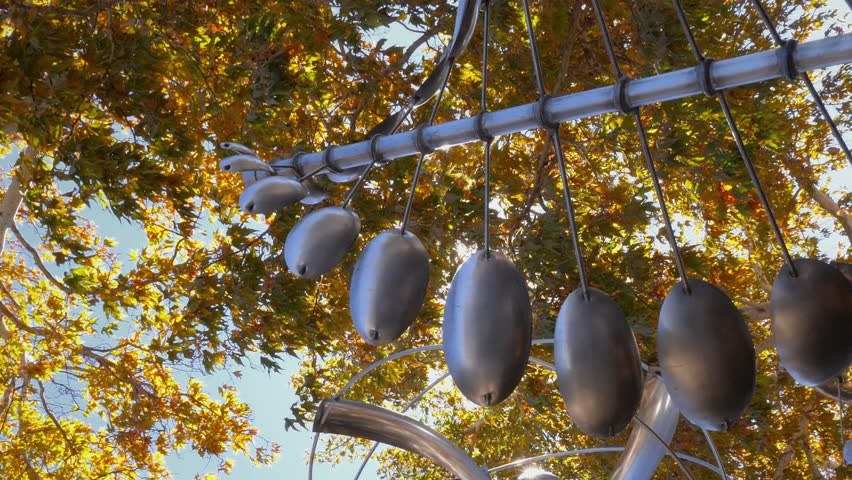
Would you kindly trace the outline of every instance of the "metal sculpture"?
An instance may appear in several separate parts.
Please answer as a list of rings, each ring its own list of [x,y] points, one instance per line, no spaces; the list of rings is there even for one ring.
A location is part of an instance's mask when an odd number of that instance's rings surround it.
[[[650,430],[655,431],[666,444],[670,444],[678,424],[679,412],[671,398],[662,379],[656,374],[649,374],[645,382],[641,405],[636,415],[650,428],[634,428],[610,480],[650,480],[666,453],[666,449],[652,437]]]
[[[689,479],[692,475],[680,459],[696,462],[726,478],[721,458],[707,430],[726,430],[747,408],[755,387],[755,351],[749,332],[731,299],[718,287],[687,275],[654,163],[639,107],[702,93],[717,98],[786,264],[777,276],[771,294],[772,326],[782,366],[798,381],[840,401],[842,442],[845,438],[842,405],[849,392],[831,391],[831,381],[852,363],[852,282],[837,269],[816,259],[792,259],[726,99],[724,89],[774,78],[803,79],[819,110],[851,164],[852,156],[806,72],[852,61],[852,34],[801,43],[781,39],[760,0],[751,0],[780,49],[716,61],[703,56],[679,0],[672,1],[698,66],[638,80],[627,78],[620,69],[599,0],[591,1],[616,82],[611,86],[554,98],[546,94],[527,0],[523,4],[539,101],[489,113],[486,107],[489,15],[488,0],[459,0],[453,36],[432,71],[407,102],[368,132],[365,141],[265,163],[247,146],[227,141],[220,146],[235,153],[220,162],[221,170],[242,174],[246,187],[239,200],[242,211],[267,214],[298,201],[309,205],[322,201],[327,194],[311,178],[321,172],[334,182],[357,180],[340,207],[322,208],[304,217],[289,233],[283,255],[292,273],[310,279],[328,272],[348,253],[360,232],[360,219],[347,205],[375,166],[414,153],[420,154],[400,227],[388,229],[370,241],[355,265],[350,291],[350,306],[356,330],[371,345],[385,345],[399,338],[415,320],[424,301],[429,280],[429,259],[425,246],[407,227],[424,159],[437,148],[475,141],[484,144],[484,248],[468,259],[454,275],[445,304],[442,345],[415,348],[389,356],[354,376],[334,399],[321,404],[314,431],[360,436],[396,445],[432,459],[462,478],[488,479],[488,474],[444,437],[421,424],[384,409],[339,399],[354,383],[380,364],[418,351],[443,350],[449,373],[464,396],[481,406],[494,406],[507,398],[521,380],[529,360],[555,370],[568,412],[581,431],[596,436],[610,436],[624,429],[632,418],[636,424],[612,480],[648,480],[667,450]],[[559,123],[609,112],[632,114],[680,281],[667,294],[660,313],[657,342],[662,378],[652,373],[643,388],[638,347],[622,311],[606,293],[589,286],[559,134]],[[509,260],[489,245],[490,157],[495,136],[536,128],[544,129],[555,149],[580,286],[566,298],[557,320],[553,364],[528,356],[532,342],[529,298],[524,277]],[[433,126],[453,65],[472,37],[480,10],[484,10],[481,110],[477,115]],[[718,466],[670,450],[679,412],[702,429]],[[411,112],[438,94],[428,122],[409,132],[394,134]],[[622,450],[618,447],[601,447],[533,457],[488,470],[493,472],[542,459]],[[441,380],[437,379],[405,407],[407,409]],[[850,441],[842,447],[848,463]]]

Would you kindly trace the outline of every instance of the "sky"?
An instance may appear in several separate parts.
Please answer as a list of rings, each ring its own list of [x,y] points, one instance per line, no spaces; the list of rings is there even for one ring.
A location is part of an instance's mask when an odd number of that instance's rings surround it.
[[[277,462],[267,467],[253,467],[247,459],[237,456],[224,456],[234,459],[236,463],[230,479],[274,480],[307,479],[306,457],[312,441],[312,433],[305,430],[284,431],[284,420],[296,398],[290,385],[290,375],[298,370],[297,359],[286,358],[281,373],[270,373],[261,368],[242,368],[243,376],[238,379],[224,372],[201,377],[209,393],[215,394],[216,387],[224,383],[232,385],[239,391],[239,397],[252,407],[254,424],[259,427],[261,436],[282,446],[282,454]],[[102,233],[111,236],[117,241],[121,254],[126,255],[133,250],[140,250],[148,244],[145,235],[140,226],[119,221],[107,211],[98,206],[92,206],[88,217],[95,221]],[[168,458],[168,465],[176,479],[191,479],[197,474],[217,471],[218,460],[208,461],[201,459],[191,450],[186,450]],[[360,462],[353,464],[346,463],[336,466],[317,464],[314,471],[314,479],[352,479]],[[389,38],[389,43],[406,46],[418,35],[401,28],[387,29],[374,33],[374,41],[384,37]],[[852,169],[848,168],[843,172],[825,180],[831,191],[847,191],[852,183]],[[1,170],[7,171],[18,154],[14,151],[0,159]],[[370,462],[362,476],[363,480],[376,478],[376,463]],[[842,11],[846,8],[844,0],[832,0],[829,5]],[[839,248],[829,240],[822,250],[830,254]],[[23,231],[37,243],[34,231]]]

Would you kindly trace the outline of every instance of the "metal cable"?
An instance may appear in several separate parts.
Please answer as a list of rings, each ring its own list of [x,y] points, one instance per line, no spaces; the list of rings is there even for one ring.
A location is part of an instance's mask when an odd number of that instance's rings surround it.
[[[815,88],[809,76],[805,71],[799,74],[809,91],[811,97],[824,120],[829,127],[835,139],[849,162],[852,166],[852,153],[849,148],[832,117],[827,110],[821,97]],[[779,34],[774,23],[769,16],[761,0],[751,0],[759,15],[769,31],[775,42],[780,47],[785,47],[786,43],[784,39]],[[847,0],[847,4],[852,8],[852,0]]]
[[[675,263],[684,290],[687,294],[691,293],[685,269],[676,240],[657,173],[654,164],[639,107],[631,109],[625,97],[626,84],[629,80],[619,68],[599,0],[592,0],[592,5],[595,12],[608,55],[613,68],[614,75],[619,82],[618,89],[618,98],[621,110],[625,113],[632,111],[640,139],[642,150],[646,160],[646,165],[652,180],[667,232],[667,238],[672,249]]]
[[[559,124],[547,121],[545,111],[546,102],[550,98],[547,94],[544,85],[540,58],[528,4],[528,0],[523,0],[524,14],[529,40],[533,64],[539,96],[539,107],[538,114],[540,118],[541,127],[545,129],[549,138],[553,144],[562,183],[562,191],[568,216],[570,233],[574,249],[578,271],[579,281],[583,297],[586,301],[590,299],[583,255],[579,236],[574,207],[570,191],[563,150],[559,133]]]
[[[413,204],[416,188],[427,152],[421,151],[419,154],[418,161],[412,181],[411,189],[403,215],[400,228],[400,234],[404,236],[408,222],[411,209]],[[432,125],[434,122],[454,64],[454,60],[450,59],[450,65],[445,75],[428,120],[428,125]]]
[[[757,174],[751,158],[745,147],[741,134],[727,102],[726,96],[723,90],[714,91],[714,96],[718,99],[739,152],[769,222],[774,235],[792,275],[797,277],[797,271],[787,247],[782,233],[778,225],[770,204]],[[678,16],[681,25],[696,59],[704,66],[700,68],[708,69],[711,64],[706,62],[701,50],[694,37],[686,15],[679,0],[673,0],[673,4]],[[704,73],[709,77],[709,72]],[[775,31],[773,36],[778,35]]]

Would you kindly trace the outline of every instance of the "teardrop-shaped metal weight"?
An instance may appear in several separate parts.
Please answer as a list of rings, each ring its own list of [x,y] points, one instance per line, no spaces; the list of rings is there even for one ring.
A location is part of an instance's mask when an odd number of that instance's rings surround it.
[[[443,323],[443,347],[449,371],[459,390],[471,401],[482,406],[494,406],[506,399],[514,390],[525,372],[531,345],[531,308],[524,278],[512,263],[500,253],[481,250],[468,259],[454,275],[446,301]]]
[[[262,171],[269,173],[273,172],[272,168],[265,162],[259,158],[253,155],[243,154],[238,154],[229,156],[220,161],[219,165],[220,169],[227,172]]]
[[[740,313],[727,295],[715,286],[697,279],[689,279],[690,293],[686,293],[681,284],[676,284],[669,292],[663,303],[659,318],[657,346],[663,379],[675,404],[687,419],[700,427],[714,431],[724,430],[742,415],[749,403],[754,391],[756,376],[755,353],[752,339]]]
[[[844,444],[843,451],[843,457],[847,465],[852,465],[852,439],[848,439]]]
[[[562,306],[556,324],[554,338],[554,357],[560,392],[572,421],[586,434],[598,437],[607,437],[617,434],[627,427],[639,406],[642,394],[642,372],[638,348],[632,331],[621,309],[607,294],[597,289],[588,288],[589,300],[584,299],[582,289],[576,289],[568,296]]]
[[[285,262],[291,273],[302,278],[315,278],[328,272],[342,260],[352,247],[360,232],[360,219],[354,212],[342,207],[335,206],[315,210],[301,219],[292,229],[287,236],[284,248]]]
[[[364,340],[371,345],[385,345],[399,338],[414,321],[419,313],[427,290],[429,278],[429,258],[426,250],[418,238],[408,230],[403,234],[396,228],[381,233],[371,240],[356,262],[350,286],[350,309],[355,328]]]
[[[246,212],[256,214],[266,214],[290,205],[304,198],[307,194],[306,188],[296,180],[280,176],[269,176],[253,183],[244,189],[239,200],[240,209]]]
[[[797,259],[794,263],[798,276],[792,277],[788,264],[784,266],[775,279],[771,294],[771,306],[772,328],[781,365],[800,383],[807,386],[817,385],[841,374],[852,362],[852,288],[848,279],[837,269],[823,262],[813,259]]]
[[[610,480],[650,480],[653,476],[667,451],[649,430],[637,424],[632,430],[624,452],[621,456]],[[677,428],[679,413],[659,376],[651,373],[646,379],[640,408],[637,416],[643,421],[669,445]]]

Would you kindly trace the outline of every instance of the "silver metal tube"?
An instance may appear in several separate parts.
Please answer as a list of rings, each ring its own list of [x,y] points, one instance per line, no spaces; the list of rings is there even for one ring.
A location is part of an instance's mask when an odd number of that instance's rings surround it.
[[[395,446],[420,455],[431,460],[444,467],[462,480],[490,480],[488,473],[477,465],[467,454],[445,437],[422,423],[395,412],[376,406],[356,401],[331,399],[322,401],[313,428],[314,432],[330,433],[369,439]]]
[[[625,447],[616,446],[614,447],[600,447],[581,449],[545,454],[517,460],[506,464],[491,468],[487,471],[490,473],[496,473],[501,471],[520,467],[529,464],[556,458],[601,453],[613,453],[623,451]],[[721,476],[721,471],[715,466],[703,460],[693,456],[678,452],[676,452],[678,458],[683,459],[704,467]]]
[[[782,77],[785,60],[783,49],[773,49],[714,62],[711,74],[713,86],[718,89],[725,89]],[[642,106],[702,94],[699,72],[696,66],[676,71],[632,81],[626,87],[627,101],[633,106]],[[556,122],[564,122],[618,111],[614,86],[607,86],[574,94],[556,97],[546,103],[544,117]],[[800,43],[794,53],[796,68],[804,72],[852,62],[852,33]],[[539,128],[536,102],[487,113],[483,119],[484,128],[490,135],[497,136]],[[435,149],[479,141],[475,116],[427,127],[423,132],[424,142]],[[376,142],[377,154],[388,160],[418,153],[415,130],[382,137]],[[334,148],[332,154],[339,167],[346,169],[369,164],[371,160],[369,140]],[[305,171],[310,171],[323,165],[323,152],[303,154],[300,158],[300,166]]]

